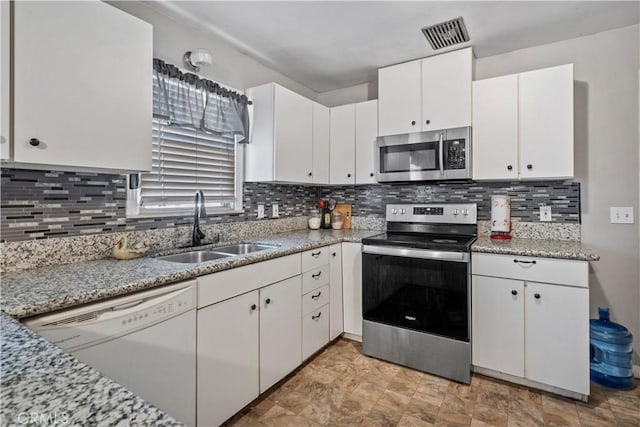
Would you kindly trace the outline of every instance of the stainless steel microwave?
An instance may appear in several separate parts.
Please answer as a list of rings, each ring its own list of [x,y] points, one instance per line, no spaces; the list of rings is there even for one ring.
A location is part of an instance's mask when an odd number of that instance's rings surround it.
[[[471,179],[471,127],[463,127],[443,130],[386,136],[377,138],[375,155],[376,169],[377,182],[412,181],[443,180],[460,180]]]

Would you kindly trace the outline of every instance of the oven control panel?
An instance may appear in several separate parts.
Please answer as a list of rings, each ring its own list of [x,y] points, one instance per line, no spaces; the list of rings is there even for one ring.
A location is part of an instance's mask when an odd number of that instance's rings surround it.
[[[477,221],[477,205],[474,203],[470,204],[389,204],[386,208],[386,220],[390,222],[438,223],[469,224],[475,224]]]

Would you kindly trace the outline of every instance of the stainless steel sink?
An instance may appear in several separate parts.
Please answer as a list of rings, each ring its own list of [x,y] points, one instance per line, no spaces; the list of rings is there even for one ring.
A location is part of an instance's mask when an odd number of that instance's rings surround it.
[[[242,255],[255,252],[271,249],[277,248],[279,246],[261,244],[247,243],[240,243],[236,244],[213,248],[214,252],[235,255]]]
[[[181,263],[199,263],[233,256],[233,254],[213,252],[214,251],[193,251],[189,252],[172,255],[157,258],[157,259],[167,261]]]

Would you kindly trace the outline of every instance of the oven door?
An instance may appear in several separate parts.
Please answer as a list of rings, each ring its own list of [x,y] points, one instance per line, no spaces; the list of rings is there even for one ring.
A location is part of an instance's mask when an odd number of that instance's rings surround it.
[[[470,282],[469,255],[464,252],[449,252],[382,246],[364,245],[363,250],[363,318],[369,321],[436,335],[469,343]]]

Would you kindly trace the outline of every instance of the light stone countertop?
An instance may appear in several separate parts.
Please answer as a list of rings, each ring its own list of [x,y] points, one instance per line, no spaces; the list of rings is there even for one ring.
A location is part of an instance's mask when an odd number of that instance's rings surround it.
[[[362,238],[381,233],[379,231],[357,230],[303,230],[244,240],[244,242],[261,243],[279,246],[273,249],[195,264],[184,264],[160,260],[153,256],[125,261],[105,259],[51,267],[46,267],[5,274],[1,276],[0,291],[0,309],[15,318],[24,318],[101,300],[159,286],[186,280],[224,270],[345,241],[359,242]],[[213,245],[196,248],[199,249],[211,249]]]
[[[600,259],[600,256],[579,241],[567,240],[532,239],[518,238],[514,238],[510,240],[493,240],[489,237],[479,237],[475,243],[471,247],[472,252],[500,254],[563,259],[587,261],[596,261]]]
[[[1,402],[0,424],[4,426],[30,425],[155,426],[179,426],[183,425],[143,399],[104,376],[99,372],[64,352],[53,344],[30,331],[8,315],[0,312],[1,356],[0,398]]]

